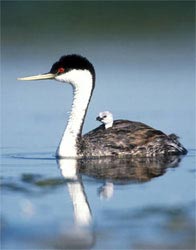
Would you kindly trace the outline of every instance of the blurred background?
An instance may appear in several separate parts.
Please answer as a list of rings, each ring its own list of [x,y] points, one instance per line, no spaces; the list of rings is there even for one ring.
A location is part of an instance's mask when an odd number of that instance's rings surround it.
[[[76,53],[85,56],[94,64],[96,71],[96,86],[85,123],[84,133],[98,125],[95,118],[99,111],[109,110],[113,113],[115,118],[122,118],[141,121],[168,133],[176,132],[187,148],[195,148],[195,66],[194,1],[138,1],[116,1],[112,2],[84,1],[71,2],[59,1],[2,1],[2,23],[1,27],[2,41],[1,53],[2,63],[2,71],[1,75],[2,87],[1,101],[2,107],[2,141],[4,146],[27,146],[31,138],[31,146],[57,146],[68,115],[72,98],[71,86],[63,86],[53,81],[39,82],[18,82],[15,78],[49,71],[53,63],[65,54]]]
[[[1,196],[2,206],[1,211],[2,249],[157,249],[195,249],[195,126],[195,1],[1,1],[1,154]],[[104,171],[104,166],[98,164],[93,166],[94,175],[82,173],[74,182],[62,177],[54,155],[67,121],[73,96],[71,86],[53,81],[22,82],[15,79],[21,77],[48,72],[53,64],[63,55],[73,53],[81,54],[89,59],[96,69],[96,85],[84,125],[84,133],[99,125],[95,119],[99,112],[107,110],[111,111],[116,119],[121,118],[143,122],[168,134],[175,133],[180,136],[180,141],[190,152],[180,162],[176,161],[169,165],[146,164],[127,169],[132,178],[129,182],[123,181],[115,183],[102,177],[96,178],[96,169]],[[74,227],[73,205],[69,195],[70,185],[76,183],[91,208],[94,226],[86,231]],[[126,174],[124,165],[110,162],[113,171]]]

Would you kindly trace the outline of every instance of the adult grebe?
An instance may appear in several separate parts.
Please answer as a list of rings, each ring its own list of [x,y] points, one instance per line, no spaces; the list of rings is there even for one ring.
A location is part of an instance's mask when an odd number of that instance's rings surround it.
[[[100,112],[96,119],[97,120],[104,124],[105,125],[105,129],[109,129],[107,128],[112,127],[113,123],[113,116],[111,112],[107,111],[102,111],[104,112]]]
[[[67,55],[62,57],[55,63],[54,63],[49,73],[33,76],[21,78],[17,80],[34,80],[53,79],[65,83],[69,83],[72,85],[74,94],[70,117],[69,117],[67,125],[57,150],[56,155],[58,158],[71,157],[89,157],[112,156],[135,156],[148,157],[161,155],[180,154],[186,154],[187,150],[179,143],[177,136],[173,135],[167,135],[162,132],[142,123],[125,120],[118,120],[114,121],[113,126],[107,129],[102,125],[82,136],[82,129],[87,110],[95,84],[95,71],[93,65],[85,58],[79,55]]]

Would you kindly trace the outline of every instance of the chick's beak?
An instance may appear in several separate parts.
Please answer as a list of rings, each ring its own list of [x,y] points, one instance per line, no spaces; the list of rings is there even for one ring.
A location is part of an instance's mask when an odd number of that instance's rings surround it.
[[[96,117],[97,122],[98,121],[102,121],[102,118],[98,116],[99,117]]]

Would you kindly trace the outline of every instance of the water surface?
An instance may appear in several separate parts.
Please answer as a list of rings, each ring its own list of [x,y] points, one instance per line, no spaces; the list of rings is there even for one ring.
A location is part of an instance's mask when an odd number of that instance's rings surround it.
[[[195,245],[195,121],[195,39],[194,2],[189,1],[157,2],[151,1],[127,2],[82,2],[25,1],[10,2],[2,1],[2,33],[1,116],[2,120],[1,127],[1,245],[1,249],[159,249],[194,249]],[[179,135],[182,143],[188,150],[188,155],[182,158],[131,161],[126,159],[116,160],[106,159],[84,162],[67,161],[57,162],[54,156],[68,116],[72,98],[71,86],[58,84],[54,81],[47,81],[26,83],[17,81],[17,77],[26,76],[49,71],[52,64],[63,54],[78,53],[90,58],[96,69],[96,85],[85,122],[84,133],[99,125],[95,119],[99,111],[110,110],[116,119],[122,118],[144,122],[169,134],[174,132]]]

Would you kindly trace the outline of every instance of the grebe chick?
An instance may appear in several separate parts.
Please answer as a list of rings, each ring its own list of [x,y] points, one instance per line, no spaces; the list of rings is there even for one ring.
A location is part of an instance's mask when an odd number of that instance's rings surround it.
[[[115,120],[111,129],[105,129],[103,125],[84,135],[82,135],[82,130],[86,114],[95,85],[95,71],[93,65],[85,58],[79,55],[67,55],[61,57],[57,62],[52,65],[49,73],[27,77],[17,79],[19,80],[39,80],[54,79],[62,83],[68,83],[72,85],[74,96],[70,114],[67,125],[56,153],[56,158],[81,158],[107,156],[126,156],[153,157],[161,155],[165,155],[165,156],[173,154],[175,155],[186,154],[187,150],[181,145],[176,136],[169,136],[158,130],[139,122],[124,120]]]
[[[100,112],[96,119],[97,120],[104,124],[105,125],[105,129],[107,129],[111,127],[112,127],[113,123],[113,116],[111,112],[107,111],[102,111],[104,112]]]

